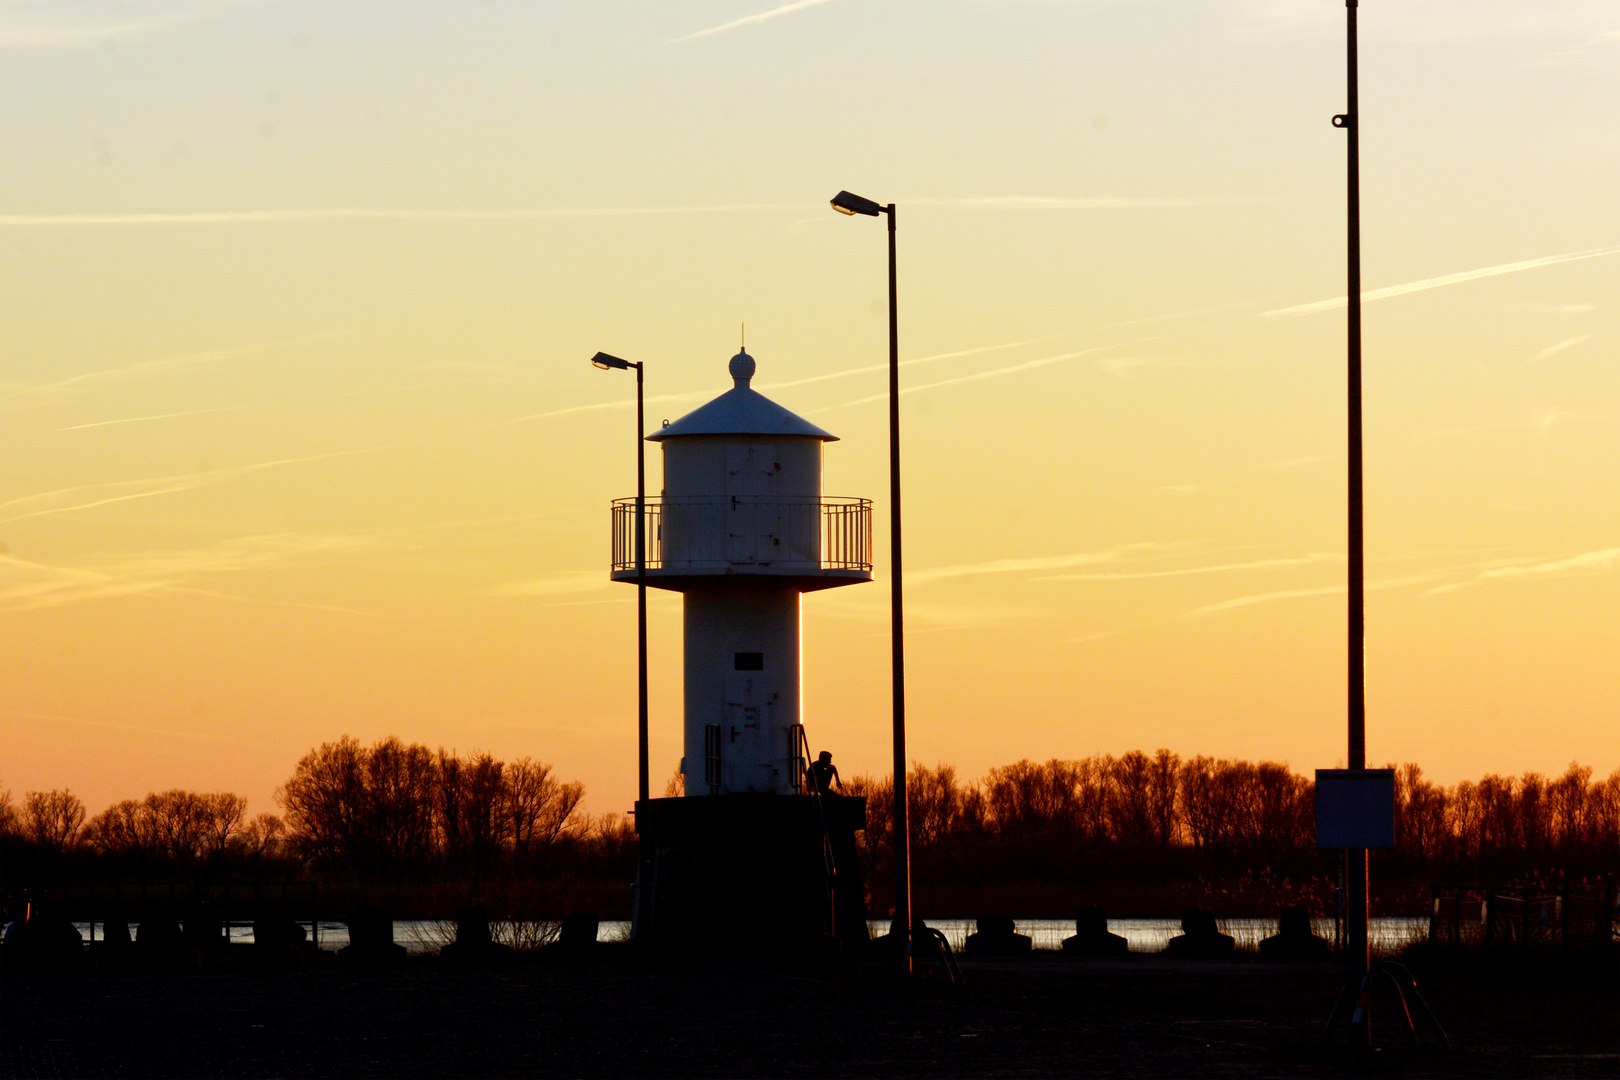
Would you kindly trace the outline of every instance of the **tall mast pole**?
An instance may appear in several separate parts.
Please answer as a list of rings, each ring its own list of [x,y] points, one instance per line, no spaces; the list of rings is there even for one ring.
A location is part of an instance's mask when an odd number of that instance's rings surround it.
[[[1346,0],[1347,32],[1347,112],[1334,120],[1347,135],[1348,481],[1348,769],[1366,769],[1365,736],[1365,568],[1364,533],[1361,284],[1357,0]],[[1368,934],[1368,852],[1364,849],[1346,850],[1347,956],[1350,978],[1358,984],[1364,981],[1370,962]],[[1352,1047],[1366,1047],[1370,1035],[1366,1001],[1359,1002],[1351,1027]]]

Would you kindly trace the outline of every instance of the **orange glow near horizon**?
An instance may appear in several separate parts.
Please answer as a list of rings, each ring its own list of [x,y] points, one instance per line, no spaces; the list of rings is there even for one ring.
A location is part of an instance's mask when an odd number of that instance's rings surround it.
[[[636,786],[634,588],[608,582],[608,501],[634,492],[633,381],[591,369],[596,350],[646,362],[649,430],[719,394],[744,319],[760,391],[828,430],[826,494],[873,498],[879,582],[804,599],[805,724],[846,776],[888,768],[886,315],[883,225],[828,209],[840,187],[898,204],[911,754],[973,776],[1010,761],[1148,750],[1287,761],[1299,772],[1343,763],[1345,608],[1343,231],[1342,6],[1023,3],[877,5],[856,41],[832,4],[747,21],[771,5],[721,1],[638,10],[412,6],[384,24],[318,4],[220,5],[172,0],[113,27],[76,2],[30,22],[0,15],[8,182],[0,216],[0,628],[0,790],[74,789],[91,809],[172,787],[239,792],[261,813],[304,752],[344,734],[543,759],[584,784],[592,813],[628,810]],[[1369,762],[1418,762],[1437,781],[1620,764],[1620,348],[1620,148],[1612,124],[1620,61],[1607,6],[1573,1],[1530,16],[1495,1],[1469,10],[1425,0],[1362,7]],[[651,596],[653,789],[661,790],[680,753],[680,598]]]

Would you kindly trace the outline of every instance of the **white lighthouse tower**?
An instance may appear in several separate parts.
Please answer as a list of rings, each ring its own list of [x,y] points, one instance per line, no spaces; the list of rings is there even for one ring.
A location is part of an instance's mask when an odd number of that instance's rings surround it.
[[[805,781],[808,747],[802,721],[800,604],[802,593],[872,580],[870,500],[822,495],[823,448],[834,436],[750,388],[756,362],[744,349],[729,361],[734,388],[646,438],[662,447],[664,483],[661,498],[646,501],[646,584],[684,594],[684,800],[655,799],[636,808],[645,877],[638,935],[656,925],[665,936],[692,933],[694,913],[751,910],[774,906],[774,925],[814,918],[819,903],[830,933],[835,852],[847,848],[846,862],[853,862],[853,831],[864,825],[864,800],[821,799]],[[613,504],[613,580],[636,582],[635,499],[619,499]],[[857,869],[850,865],[841,893],[859,889]]]
[[[664,481],[661,499],[647,502],[647,584],[684,593],[684,754],[681,765],[687,795],[794,792],[802,787],[797,764],[801,718],[801,593],[872,580],[869,500],[822,495],[823,446],[838,438],[751,389],[756,360],[743,350],[729,361],[734,388],[646,438],[662,446]],[[635,582],[634,499],[615,503],[613,579]]]

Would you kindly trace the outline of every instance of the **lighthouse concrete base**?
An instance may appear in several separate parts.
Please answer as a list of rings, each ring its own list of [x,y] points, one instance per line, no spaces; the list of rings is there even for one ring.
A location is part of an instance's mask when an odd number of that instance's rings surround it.
[[[655,948],[732,956],[839,948],[847,953],[864,950],[868,940],[863,885],[854,835],[865,827],[865,798],[855,797],[755,794],[733,794],[638,801],[636,819],[642,853],[635,941]]]

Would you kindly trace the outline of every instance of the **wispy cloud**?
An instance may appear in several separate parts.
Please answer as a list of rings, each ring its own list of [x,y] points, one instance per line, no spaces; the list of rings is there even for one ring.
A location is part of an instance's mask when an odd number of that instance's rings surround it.
[[[1613,49],[1620,48],[1620,30],[1609,30],[1592,36],[1573,46],[1540,54],[1529,61],[1526,66],[1531,68],[1557,66],[1582,57],[1594,49]]]
[[[920,586],[946,580],[985,575],[1052,570],[1120,562],[1131,555],[1170,551],[1185,545],[1175,543],[1136,542],[1113,547],[1102,551],[1022,558],[1007,558],[909,571],[905,578],[908,586]]]
[[[1251,302],[1185,310],[1086,328],[1061,334],[1057,333],[900,360],[902,368],[1014,349],[1080,333],[1095,333],[1252,307]],[[1158,339],[1156,335],[1130,341],[1047,357],[1025,363],[902,389],[901,395],[1000,376]],[[888,364],[882,363],[843,369],[791,380],[755,383],[755,389],[773,391],[886,371]],[[611,401],[572,406],[525,415],[502,421],[501,425],[579,413],[629,409],[635,406],[632,398],[618,397]],[[1131,367],[1160,366],[1202,366],[1201,362],[1149,357],[1120,358],[1119,372]],[[713,389],[648,397],[645,402],[677,403],[697,400],[715,393]],[[886,393],[822,408],[837,409],[886,399]]]
[[[1360,297],[1364,303],[1457,284],[1569,262],[1607,256],[1620,252],[1620,246],[1573,252],[1487,267],[1363,292]],[[1341,296],[1332,299],[1262,312],[1260,318],[1298,317],[1346,307],[1348,297]]]
[[[1305,566],[1329,562],[1344,562],[1345,555],[1329,553],[1310,553],[1303,556],[1277,558],[1207,566],[1145,571],[1119,572],[1099,572],[1046,576],[1036,580],[1069,581],[1090,581],[1135,580],[1223,573],[1252,570]]]
[[[99,421],[69,426],[56,429],[62,432],[117,425],[212,414],[228,410],[224,407],[149,415]]]
[[[265,210],[117,213],[0,214],[0,227],[145,226],[216,226],[355,221],[486,222],[668,215],[687,215],[809,208],[809,203],[748,203],[723,205],[588,208],[578,207],[495,210],[407,209],[350,207]]]
[[[252,404],[221,406],[212,408],[102,420],[58,428],[59,432],[75,431],[110,426],[207,415],[265,407],[265,401]],[[501,381],[496,375],[483,378],[465,378],[452,380],[374,387],[330,395],[329,399],[334,400],[408,393],[422,390],[475,385]]]
[[[16,710],[0,710],[0,717],[20,719],[28,721],[44,721],[54,724],[67,723],[95,728],[133,732],[145,736],[158,736],[164,739],[188,739],[228,745],[239,748],[245,743],[268,747],[276,745],[269,741],[252,737],[252,728],[241,725],[226,726],[210,723],[196,730],[184,730],[151,725],[86,718],[68,715]]]
[[[765,22],[830,2],[832,0],[791,0],[793,1],[771,9],[746,16],[709,28],[671,39],[667,44],[677,44],[712,36],[736,29]]]
[[[1088,643],[1120,635],[1120,631],[1114,630],[1092,632],[1069,638],[1060,639],[1054,644],[1063,645],[1075,645]]]
[[[1560,425],[1581,422],[1591,418],[1586,414],[1554,407],[1537,409],[1524,413],[1515,419],[1484,424],[1456,426],[1431,430],[1415,434],[1412,438],[1420,442],[1484,432],[1507,431],[1529,429],[1545,430]]]
[[[549,597],[574,595],[594,592],[607,589],[615,585],[602,570],[561,572],[543,577],[503,583],[486,590],[489,595],[509,597]]]
[[[508,361],[444,360],[417,365],[420,371],[454,371],[492,375],[508,373],[513,369],[513,364]]]
[[[1535,362],[1548,359],[1555,355],[1568,349],[1579,345],[1591,339],[1592,334],[1587,334],[1567,339],[1539,351],[1534,358]]]
[[[905,199],[906,206],[1047,210],[1156,208],[1176,208],[1213,205],[1245,200],[1222,197],[1146,196],[1024,196],[1011,195],[976,197],[926,197]]]
[[[1613,5],[1605,0],[1562,0],[1558,3],[1529,5],[1516,0],[1469,0],[1466,18],[1460,18],[1451,4],[1396,4],[1381,12],[1376,24],[1363,23],[1362,34],[1376,33],[1382,40],[1406,43],[1449,42],[1498,37],[1518,45],[1566,35],[1589,33],[1592,27],[1613,25]],[[1308,0],[1240,0],[1235,6],[1257,24],[1277,29],[1313,26],[1330,33],[1342,27],[1343,15],[1336,16],[1335,7]]]
[[[1342,584],[1304,588],[1263,592],[1232,598],[1196,608],[1186,613],[1190,616],[1199,616],[1277,600],[1348,593],[1347,584]]]
[[[1266,464],[1263,468],[1272,471],[1281,471],[1320,463],[1331,459],[1322,455],[1309,455]]]
[[[1347,583],[1341,583],[1285,590],[1270,591],[1240,596],[1195,608],[1185,613],[1185,617],[1195,617],[1278,600],[1329,595],[1346,595],[1348,591]],[[1389,579],[1367,580],[1365,585],[1366,591],[1378,591],[1432,583],[1453,574],[1454,570],[1439,569]]]
[[[377,549],[383,541],[377,536],[358,534],[301,534],[286,533],[239,537],[205,547],[98,555],[77,566],[54,566],[0,554],[0,612],[53,607],[108,598],[166,593],[184,593],[244,603],[365,614],[342,606],[230,594],[196,584],[198,579],[276,565],[322,555]]]
[[[1024,339],[994,345],[982,346],[901,360],[900,367],[906,367],[1012,349],[1048,340],[1059,335],[1046,335],[1041,337]],[[758,389],[772,391],[888,370],[888,365],[884,363],[846,369],[793,380],[771,383],[762,383]]]
[[[619,398],[611,401],[572,406],[519,416],[499,422],[498,426],[567,415],[634,408],[634,399]],[[645,404],[675,403],[692,401],[713,394],[711,390],[647,396],[643,399]]]
[[[1537,304],[1527,304],[1521,305],[1523,310],[1544,314],[1585,314],[1595,310],[1595,305],[1588,303],[1573,303],[1559,305]]]
[[[173,26],[214,18],[263,2],[263,0],[128,0],[114,4],[81,0],[10,0],[0,5],[0,49],[68,49],[101,47],[117,39],[149,35]]]
[[[1026,361],[1021,363],[917,385],[902,387],[900,391],[902,396],[921,392],[1007,376],[1032,370],[1119,348],[1154,340],[1154,338],[1143,338],[1132,341],[1068,352]],[[887,400],[886,392],[816,409],[811,412],[822,412]]]
[[[1123,379],[1129,379],[1133,371],[1144,369],[1181,369],[1204,368],[1217,366],[1214,361],[1181,357],[1159,356],[1151,355],[1131,355],[1105,358],[1096,361],[1096,366],[1100,369]]]
[[[994,604],[915,602],[908,600],[904,607],[908,633],[947,631],[1010,623],[1038,617],[1046,613],[1037,608]],[[875,623],[887,619],[891,608],[886,600],[860,600],[836,594],[816,603],[817,610]]]
[[[1428,591],[1432,593],[1443,593],[1485,581],[1509,579],[1559,577],[1576,574],[1613,573],[1620,564],[1620,547],[1595,550],[1554,560],[1498,566],[1483,570],[1470,580],[1439,586]]]
[[[755,388],[765,392],[885,371],[888,364],[877,364],[852,368],[786,381],[760,384]],[[581,413],[628,409],[634,407],[633,399],[619,397],[612,401],[573,406],[520,416],[500,423],[508,424]],[[1033,338],[1001,344],[984,346],[904,360],[899,363],[904,367],[1010,349],[1038,342],[1048,338]],[[677,403],[697,400],[715,394],[715,389],[652,396],[644,399],[646,403]]]
[[[192,366],[242,358],[354,335],[358,332],[356,328],[341,328],[288,338],[275,339],[218,349],[160,357],[78,375],[50,383],[27,385],[16,385],[6,388],[6,400],[14,401],[35,396],[77,392],[110,384],[123,384],[157,378]]]
[[[312,223],[375,222],[510,222],[597,218],[697,215],[740,212],[825,210],[824,203],[770,202],[680,206],[518,208],[487,210],[385,208],[381,207],[325,207],[199,211],[23,213],[0,214],[0,228],[245,226]],[[978,198],[912,198],[905,205],[1002,209],[1091,209],[1173,207],[1195,206],[1234,201],[1225,198],[1104,196],[1094,197],[995,196]]]
[[[262,462],[213,470],[159,477],[76,486],[12,499],[0,503],[0,512],[13,509],[21,510],[0,519],[0,523],[81,510],[128,501],[187,491],[220,483],[235,478],[282,467],[380,452],[401,444],[391,443],[380,445]],[[99,491],[108,493],[98,496],[92,494]]]

